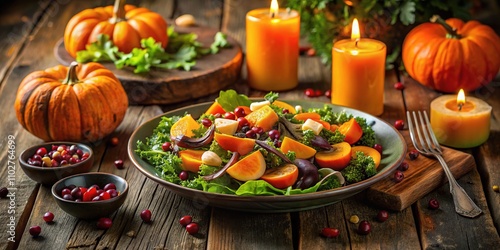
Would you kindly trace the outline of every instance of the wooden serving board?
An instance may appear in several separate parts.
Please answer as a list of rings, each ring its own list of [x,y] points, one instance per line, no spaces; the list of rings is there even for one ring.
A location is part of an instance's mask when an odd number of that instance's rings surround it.
[[[367,189],[366,198],[372,203],[384,208],[397,211],[401,211],[408,207],[415,202],[433,190],[448,182],[444,172],[437,159],[433,158],[429,158],[421,155],[415,160],[410,160],[407,153],[405,160],[409,165],[409,169],[404,172],[404,179],[399,183],[394,182],[391,176],[376,183]],[[476,166],[472,155],[456,150],[447,147],[443,147],[443,156],[455,178],[457,179],[466,174]],[[408,152],[414,149],[408,131],[402,131],[402,135],[404,136],[408,146]]]
[[[222,49],[216,54],[210,54],[196,60],[196,65],[190,71],[153,69],[149,73],[139,74],[134,74],[132,68],[117,69],[113,63],[102,63],[118,77],[128,95],[130,104],[167,104],[176,103],[213,94],[235,82],[240,76],[243,58],[241,46],[236,40],[228,36],[227,39],[232,47]],[[205,27],[195,26],[197,27],[177,27],[176,31],[180,33],[195,33],[198,37],[198,41],[202,43],[204,47],[209,47],[213,40],[217,30]],[[75,59],[68,54],[64,47],[63,38],[57,42],[54,49],[54,53],[59,62],[68,66]]]

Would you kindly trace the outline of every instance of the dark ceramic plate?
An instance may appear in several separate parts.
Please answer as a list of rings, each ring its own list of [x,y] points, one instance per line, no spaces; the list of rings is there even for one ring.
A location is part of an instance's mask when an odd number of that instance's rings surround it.
[[[365,118],[369,124],[373,124],[373,128],[376,134],[376,141],[383,146],[382,158],[378,173],[374,176],[363,181],[336,189],[304,194],[285,196],[241,196],[211,193],[193,189],[174,184],[160,178],[160,173],[151,165],[142,159],[135,153],[137,140],[142,140],[151,135],[153,130],[158,124],[162,116],[183,115],[187,112],[198,118],[212,103],[203,103],[171,111],[147,121],[135,130],[131,136],[128,145],[128,153],[131,160],[138,169],[149,178],[178,194],[193,201],[198,206],[213,206],[235,210],[257,212],[286,212],[306,210],[321,207],[335,203],[358,193],[388,176],[395,170],[403,160],[407,147],[403,137],[393,126],[378,118],[357,110],[339,106],[331,105],[334,112],[344,111],[352,115]],[[293,105],[301,105],[304,109],[313,108],[321,108],[326,103],[284,100]]]

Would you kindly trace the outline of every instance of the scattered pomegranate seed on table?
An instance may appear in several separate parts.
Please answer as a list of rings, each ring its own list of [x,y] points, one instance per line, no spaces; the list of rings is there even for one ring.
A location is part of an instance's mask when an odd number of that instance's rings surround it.
[[[146,209],[147,210],[143,210],[140,214],[141,219],[145,222],[147,223],[151,222],[151,218],[152,214],[150,210]]]
[[[410,160],[414,160],[418,158],[419,154],[420,153],[416,150],[411,150],[408,155],[409,155]]]
[[[188,215],[181,217],[181,219],[179,221],[180,224],[185,227],[186,226],[192,222],[192,217]]]
[[[396,170],[394,174],[394,178],[393,178],[396,183],[397,183],[401,182],[404,178],[404,176],[403,172],[399,171],[401,170]]]
[[[325,92],[325,96],[328,98],[331,98],[331,90],[326,90]]]
[[[112,137],[111,139],[110,137],[109,144],[112,146],[117,146],[119,143],[119,139],[116,137]]]
[[[41,232],[41,227],[39,226],[31,226],[29,229],[30,236],[31,234],[34,237],[40,236],[39,235]]]
[[[321,90],[315,90],[315,97],[318,97],[323,95],[323,91]]]
[[[403,120],[396,120],[394,123],[394,127],[399,130],[403,130],[404,129],[404,125],[405,125]]]
[[[124,167],[123,160],[116,160],[115,159],[114,164],[117,169],[123,169]]]
[[[48,223],[49,223],[53,222],[54,216],[55,215],[51,212],[46,212],[43,216],[43,220]]]
[[[197,223],[193,222],[192,222],[187,225],[186,224],[186,229],[188,233],[192,235],[198,233],[199,229],[199,227]]]
[[[306,55],[312,57],[316,55],[316,50],[313,48],[311,48],[307,50]]]
[[[338,237],[340,233],[338,229],[336,228],[323,228],[321,232],[321,235],[327,238],[333,238]]]
[[[409,169],[409,164],[406,162],[404,161],[399,165],[398,170],[403,171],[405,171]]]
[[[394,84],[394,88],[398,90],[402,90],[406,87],[400,82],[398,82]]]
[[[100,229],[109,229],[112,225],[112,220],[109,218],[100,218],[97,223],[97,227]]]
[[[360,222],[358,228],[358,233],[362,235],[366,235],[370,233],[371,231],[371,226],[369,222],[365,220],[364,220]]]
[[[307,88],[304,93],[306,93],[304,94],[308,97],[315,97],[315,93],[314,89],[310,88]]]
[[[387,220],[389,215],[388,216],[388,212],[385,210],[380,210],[377,215],[377,219],[379,222],[383,222]]]
[[[434,210],[438,209],[439,207],[439,203],[437,199],[433,198],[429,200],[428,204],[428,208]]]

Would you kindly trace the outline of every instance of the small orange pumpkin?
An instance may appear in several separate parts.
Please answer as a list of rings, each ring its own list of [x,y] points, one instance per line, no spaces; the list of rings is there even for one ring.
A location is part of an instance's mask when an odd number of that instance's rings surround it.
[[[113,132],[122,121],[128,107],[128,101],[127,96],[119,80],[107,69],[99,63],[90,63],[79,66],[75,61],[68,67],[58,66],[41,71],[33,72],[25,77],[18,88],[15,104],[16,116],[21,125],[32,134],[46,141],[88,141],[93,142],[103,138]]]
[[[424,23],[411,30],[404,40],[402,51],[402,58],[406,70],[411,77],[420,83],[433,89],[444,92],[455,93],[462,89],[466,91],[472,91],[492,81],[500,69],[500,38],[491,28],[476,21],[463,22],[462,20],[455,18],[444,20],[436,16],[431,20],[438,23]]]
[[[92,9],[86,9],[73,16],[68,23],[65,29],[64,36],[64,44],[68,53],[75,58],[78,51],[84,50],[86,45],[96,41],[99,34],[104,34],[108,35],[110,39],[122,52],[129,53],[133,48],[140,47],[140,39],[152,37],[165,48],[168,42],[167,29],[167,23],[162,16],[143,7],[138,8],[132,5],[125,5],[125,0],[115,0],[114,6],[99,7]]]

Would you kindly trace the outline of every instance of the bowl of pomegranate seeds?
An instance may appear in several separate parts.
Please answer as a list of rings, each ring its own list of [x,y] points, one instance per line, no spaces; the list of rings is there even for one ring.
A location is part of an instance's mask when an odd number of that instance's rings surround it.
[[[126,180],[119,176],[112,174],[100,172],[90,172],[86,173],[70,176],[60,180],[53,185],[51,191],[56,202],[61,209],[72,216],[82,219],[94,219],[108,216],[115,212],[124,202],[128,193],[128,184]]]
[[[50,186],[60,179],[76,174],[88,172],[92,168],[94,156],[92,148],[82,143],[66,142],[50,142],[33,146],[23,151],[19,157],[19,163],[25,174],[33,180],[46,186]]]

